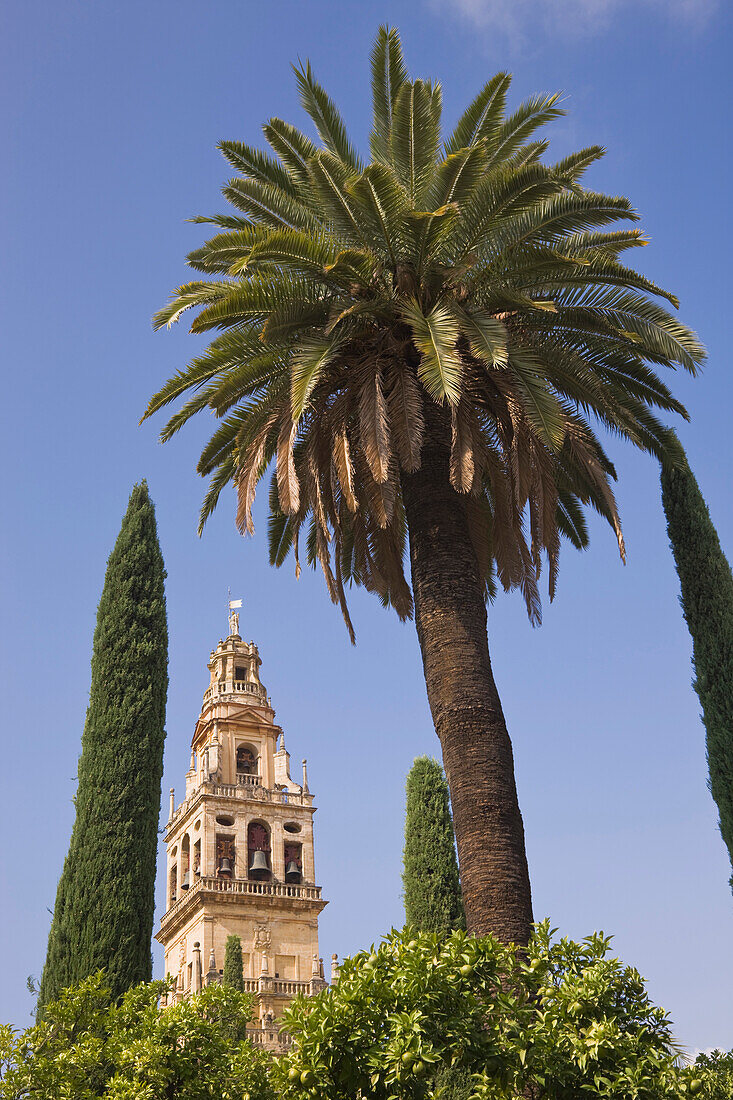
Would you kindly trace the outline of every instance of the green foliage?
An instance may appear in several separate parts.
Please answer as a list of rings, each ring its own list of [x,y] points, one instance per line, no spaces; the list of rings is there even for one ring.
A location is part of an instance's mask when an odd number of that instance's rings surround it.
[[[158,820],[160,807],[167,683],[167,630],[164,585],[165,571],[158,541],[154,509],[145,481],[133,488],[116,544],[109,559],[94,634],[90,697],[79,760],[75,823],[57,894],[38,1002],[41,1009],[64,989],[102,968],[114,996],[151,977],[150,945],[153,925]]]
[[[696,1077],[701,1083],[699,1094],[699,1100],[729,1100],[733,1095],[733,1050],[726,1053],[716,1050],[711,1053],[698,1055],[693,1067],[693,1071]]]
[[[10,1027],[0,1028],[0,1100],[162,1100],[275,1100],[268,1079],[268,1058],[246,1040],[246,1028],[251,1012],[251,998],[232,989],[216,985],[161,1011],[158,1000],[168,987],[165,981],[138,985],[128,990],[118,1002],[105,983],[100,971],[75,987],[66,989],[58,1000],[47,1003],[41,1023],[17,1035]]]
[[[681,588],[681,605],[693,642],[694,687],[700,700],[705,728],[710,790],[719,810],[719,827],[733,867],[733,577],[705,502],[692,471],[687,464],[677,469],[662,469],[662,495],[667,521],[667,527]]]
[[[407,923],[420,931],[444,933],[465,927],[448,787],[442,768],[435,760],[424,756],[416,759],[408,776],[406,787],[407,795],[403,876],[404,900]]]
[[[457,930],[448,937],[411,930],[392,931],[380,946],[343,962],[338,985],[312,999],[298,999],[285,1014],[284,1023],[297,1045],[272,1068],[275,1087],[283,1099],[350,1100],[359,1093],[374,1100],[427,1100],[443,1068],[453,1066],[473,1075],[473,1095],[479,1100],[512,1100],[528,1096],[538,1100],[574,1100],[587,1096],[656,1100],[686,1097],[694,1070],[680,1069],[667,1015],[649,1001],[641,975],[609,956],[609,939],[597,933],[580,943],[554,939],[547,922],[538,926],[526,950],[504,945],[492,937],[475,938]],[[452,1078],[459,1093],[460,1078]]]
[[[227,937],[225,948],[225,958],[223,972],[223,984],[240,992],[244,991],[243,962],[241,939],[237,935],[233,934]]]
[[[680,365],[695,374],[705,352],[695,335],[654,298],[677,305],[675,297],[620,261],[621,252],[646,243],[638,229],[613,230],[616,222],[639,220],[628,199],[587,190],[580,181],[584,171],[605,152],[592,145],[551,164],[541,162],[549,142],[534,140],[537,131],[563,114],[556,94],[535,95],[507,114],[508,73],[494,75],[468,106],[452,134],[441,140],[441,85],[409,76],[396,29],[379,28],[371,55],[372,163],[364,165],[333,102],[306,63],[295,70],[302,105],[315,125],[320,146],[288,122],[271,118],[263,129],[271,154],[231,140],[219,146],[237,175],[222,188],[235,213],[194,219],[216,225],[217,235],[188,256],[190,266],[209,277],[180,286],[153,322],[169,326],[193,309],[192,333],[221,330],[207,350],[150,398],[146,418],[178,398],[185,400],[160,434],[165,442],[193,417],[208,411],[223,421],[202,454],[197,471],[211,480],[199,521],[205,524],[227,483],[237,486],[239,529],[253,533],[252,506],[258,484],[274,464],[270,502],[271,561],[279,566],[292,551],[299,574],[299,533],[309,540],[309,564],[321,564],[330,598],[340,605],[353,640],[345,593],[347,584],[361,584],[407,619],[414,611],[405,569],[406,521],[401,476],[420,468],[427,407],[438,405],[451,440],[450,481],[456,491],[471,495],[467,518],[487,599],[501,586],[521,589],[532,621],[542,613],[537,579],[545,556],[553,598],[561,537],[582,549],[589,539],[582,512],[592,506],[612,524],[622,556],[625,551],[612,483],[615,473],[591,421],[667,461],[681,454],[675,435],[653,415],[656,409],[687,415],[655,372]]]

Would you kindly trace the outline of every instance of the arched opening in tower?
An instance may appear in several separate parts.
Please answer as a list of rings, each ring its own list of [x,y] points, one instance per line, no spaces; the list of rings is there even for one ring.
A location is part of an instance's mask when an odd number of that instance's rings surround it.
[[[267,826],[260,822],[250,822],[247,835],[248,843],[248,873],[250,878],[256,881],[269,881],[272,877],[270,836]]]

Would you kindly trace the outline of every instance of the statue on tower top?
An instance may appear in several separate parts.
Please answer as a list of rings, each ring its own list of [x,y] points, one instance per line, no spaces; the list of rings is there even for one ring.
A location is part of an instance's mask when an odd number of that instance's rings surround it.
[[[233,600],[229,599],[229,636],[239,636],[239,615],[237,609],[242,608],[242,600]]]

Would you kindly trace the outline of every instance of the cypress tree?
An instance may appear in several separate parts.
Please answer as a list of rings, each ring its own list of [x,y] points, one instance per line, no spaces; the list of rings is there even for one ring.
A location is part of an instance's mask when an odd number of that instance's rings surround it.
[[[240,938],[235,934],[228,936],[225,947],[225,958],[223,972],[223,984],[241,992],[244,992],[243,971],[243,958]]]
[[[460,886],[448,787],[442,768],[435,760],[427,757],[417,757],[407,778],[406,789],[407,794],[403,875],[404,899],[407,922],[422,931],[445,932],[465,927],[465,918]]]
[[[694,687],[700,700],[705,729],[710,790],[719,810],[719,827],[733,866],[733,577],[705,502],[693,473],[687,465],[682,468],[661,471],[662,495],[671,546],[681,586],[681,605],[693,642]]]
[[[167,687],[167,629],[164,586],[165,570],[158,541],[154,509],[145,481],[133,488],[119,534],[108,564],[94,632],[90,695],[79,761],[75,824],[58,888],[39,996],[39,1008],[56,998],[61,990],[102,968],[115,998],[137,982],[151,980],[151,945]]]

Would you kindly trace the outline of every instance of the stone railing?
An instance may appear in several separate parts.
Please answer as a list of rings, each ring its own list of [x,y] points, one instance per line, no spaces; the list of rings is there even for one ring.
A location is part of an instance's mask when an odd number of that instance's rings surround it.
[[[237,784],[225,784],[209,782],[205,782],[196,790],[221,796],[245,799],[252,799],[284,804],[310,805],[312,799],[310,795],[303,796],[302,792],[291,792],[265,788],[258,783],[242,782],[239,775]],[[247,780],[255,779],[259,781],[259,777],[247,776]]]
[[[190,894],[201,889],[221,893],[230,893],[310,900],[321,900],[321,887],[295,884],[268,882],[260,882],[241,879],[228,879],[208,876],[202,878],[187,892]]]
[[[291,1036],[284,1032],[278,1032],[277,1027],[267,1028],[248,1027],[246,1030],[247,1038],[254,1044],[274,1051],[283,1052],[289,1049],[292,1045],[293,1041]]]
[[[237,784],[244,787],[253,786],[261,786],[261,778],[258,774],[254,774],[238,772],[236,777],[237,779]]]
[[[219,696],[230,694],[243,694],[252,696],[261,701],[266,702],[267,698],[266,689],[260,684],[252,683],[244,681],[221,681],[211,686],[204,692],[204,704]]]
[[[283,804],[311,806],[313,801],[313,795],[299,791],[288,791],[264,788],[261,784],[261,776],[248,776],[244,777],[239,773],[236,784],[226,784],[204,781],[190,793],[188,798],[181,802],[167,822],[166,828],[170,829],[175,822],[202,793],[245,800],[251,800]],[[246,782],[242,782],[242,778],[246,778]]]
[[[227,879],[210,876],[200,876],[176,901],[172,903],[162,916],[163,922],[168,922],[177,911],[192,897],[203,891],[228,894],[286,898],[310,901],[321,901],[321,887],[272,882],[259,882],[241,879]]]

